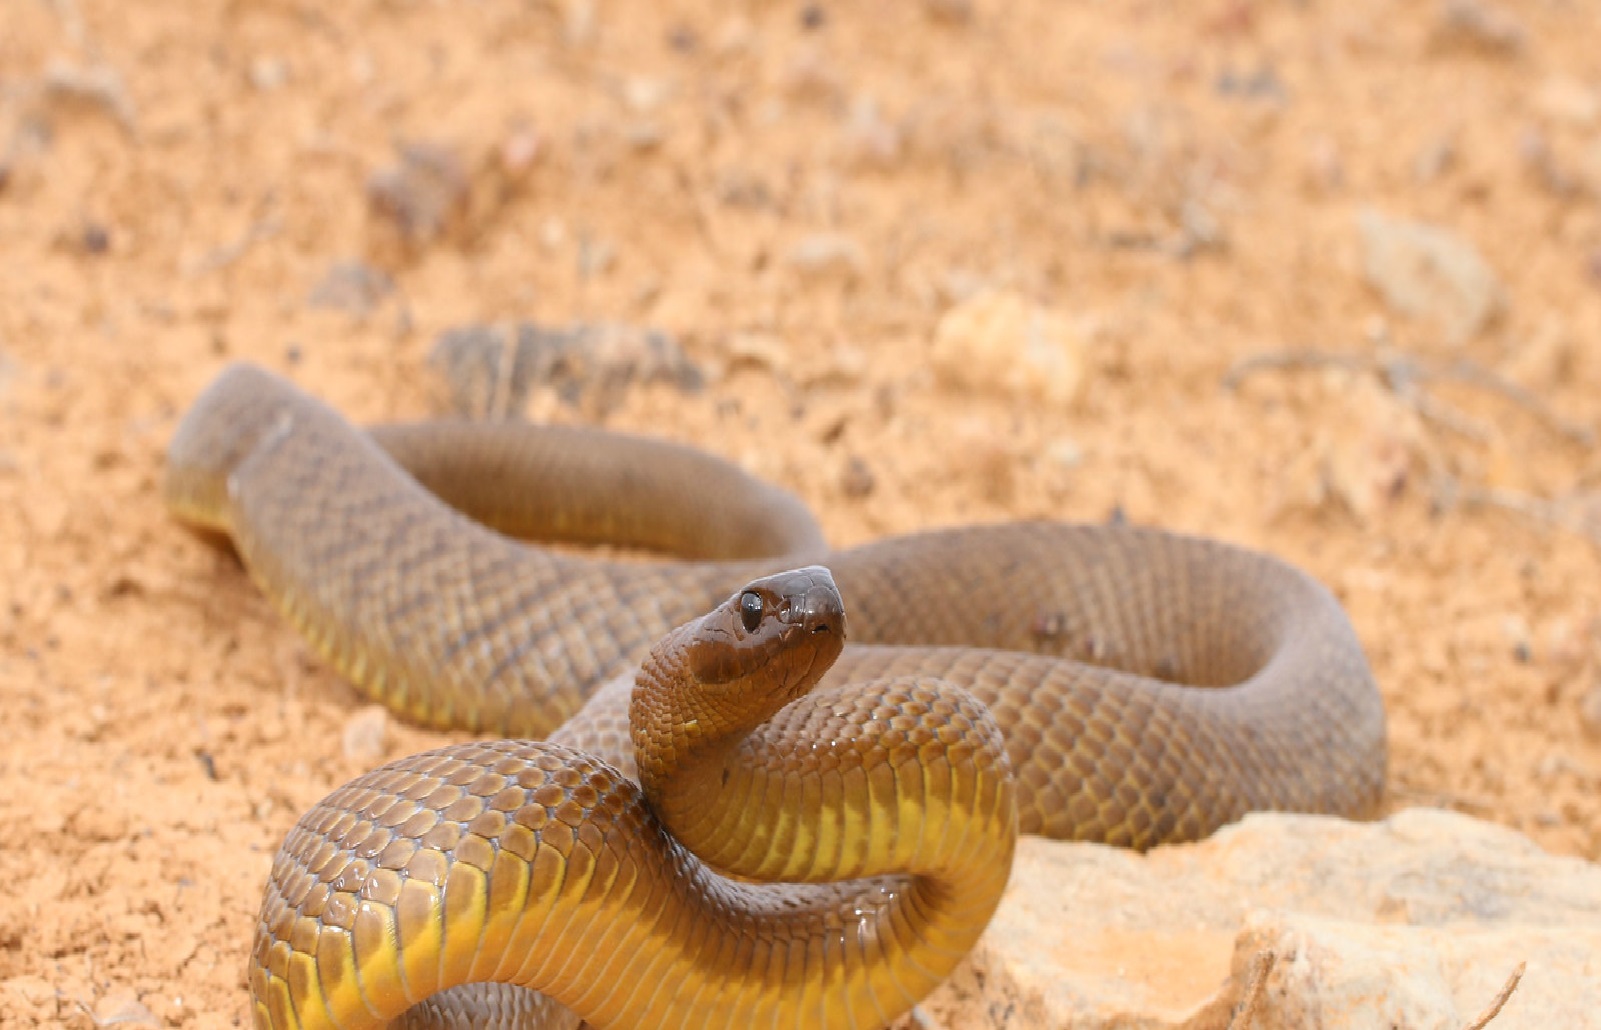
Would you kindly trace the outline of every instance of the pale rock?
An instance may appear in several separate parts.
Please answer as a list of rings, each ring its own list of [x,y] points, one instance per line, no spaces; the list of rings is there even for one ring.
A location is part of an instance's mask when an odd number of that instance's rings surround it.
[[[249,70],[250,81],[257,90],[264,92],[274,91],[285,85],[289,78],[287,65],[282,59],[275,56],[262,55],[252,60]]]
[[[129,1027],[153,1027],[163,1025],[161,1020],[129,990],[122,988],[115,988],[96,1004],[92,1018],[96,1027],[124,1026]]]
[[[798,240],[787,252],[785,258],[790,267],[809,277],[833,276],[846,279],[854,279],[862,273],[866,264],[866,256],[860,244],[850,237],[840,233],[815,233]]]
[[[647,151],[658,147],[665,138],[665,131],[660,124],[652,120],[642,120],[631,123],[623,130],[622,135],[626,143],[635,151]]]
[[[856,99],[852,104],[845,128],[845,138],[850,151],[857,160],[868,166],[887,167],[893,165],[903,150],[900,130],[884,117],[876,100],[872,96],[864,95]]]
[[[1242,996],[1253,961],[1266,948],[1274,955],[1250,1028],[1459,1030],[1483,1012],[1521,961],[1528,972],[1490,1028],[1504,1030],[1592,1026],[1601,1010],[1601,866],[1550,855],[1513,830],[1444,811],[1412,808],[1372,824],[1301,815],[1255,814],[1198,844],[1160,848],[1143,856],[1098,845],[1023,839],[1006,899],[972,957],[920,1007],[934,1023],[971,1030],[1092,1028],[1222,1030]]]
[[[788,374],[791,362],[788,345],[782,337],[760,332],[740,332],[730,336],[727,342],[727,360],[732,365],[743,365],[764,368],[776,374]]]
[[[597,35],[598,7],[597,0],[567,0],[564,12],[565,40],[572,46],[584,47],[593,43]]]
[[[91,796],[85,800],[84,805],[71,815],[68,824],[73,835],[84,841],[103,843],[121,840],[128,836],[130,825],[127,807],[111,799],[99,796]]]
[[[521,179],[531,169],[544,151],[542,136],[532,128],[523,127],[511,131],[501,142],[499,149],[499,160],[502,172],[511,180]]]
[[[1389,217],[1373,210],[1364,210],[1358,217],[1365,277],[1396,313],[1437,323],[1452,343],[1461,343],[1477,334],[1498,314],[1504,302],[1502,286],[1480,253],[1457,235],[1439,227]]]
[[[1046,458],[1063,469],[1072,469],[1081,465],[1084,459],[1084,448],[1074,439],[1066,437],[1059,437],[1046,443],[1043,452]]]
[[[753,48],[758,38],[758,34],[752,23],[739,15],[721,24],[714,38],[713,51],[718,57],[731,58],[745,55]]]
[[[841,99],[845,92],[843,77],[833,59],[817,46],[804,46],[793,55],[782,72],[781,83],[786,94],[794,99],[832,105]]]
[[[1520,21],[1511,13],[1478,0],[1444,0],[1441,7],[1437,36],[1441,43],[1459,43],[1469,45],[1490,53],[1509,55],[1518,53],[1525,45],[1527,34]]]
[[[1553,77],[1545,80],[1537,89],[1534,99],[1540,113],[1553,121],[1562,122],[1582,128],[1588,128],[1601,118],[1601,94],[1582,81],[1566,77]]]
[[[974,295],[948,310],[936,327],[932,352],[934,368],[946,385],[1002,394],[1058,406],[1071,405],[1081,392],[1085,377],[1085,334],[1061,314],[1029,302],[1014,293],[985,290]]]
[[[1489,1030],[1595,1026],[1601,1005],[1601,926],[1550,929],[1528,924],[1492,929],[1366,925],[1332,917],[1254,912],[1236,946],[1236,966],[1265,949],[1278,956],[1256,1010],[1255,1027],[1279,1027],[1432,1030],[1460,1030],[1485,1010],[1519,964],[1525,964],[1525,974]]]
[[[869,368],[868,355],[860,348],[848,345],[839,345],[819,355],[812,355],[796,373],[801,384],[807,387],[832,386],[855,386],[865,378]]]
[[[1578,174],[1582,179],[1584,187],[1592,194],[1601,195],[1601,137],[1590,141],[1581,152],[1578,161]],[[1592,262],[1594,257],[1592,251]]]
[[[1580,699],[1578,705],[1579,722],[1586,736],[1593,740],[1601,740],[1601,681],[1591,684]]]
[[[665,81],[645,76],[635,76],[627,79],[623,86],[623,98],[629,109],[636,114],[649,114],[661,108],[668,98],[671,91],[669,86]]]
[[[388,728],[388,712],[382,705],[367,705],[350,716],[345,722],[341,735],[342,751],[347,759],[358,762],[370,762],[379,759],[384,752]]]

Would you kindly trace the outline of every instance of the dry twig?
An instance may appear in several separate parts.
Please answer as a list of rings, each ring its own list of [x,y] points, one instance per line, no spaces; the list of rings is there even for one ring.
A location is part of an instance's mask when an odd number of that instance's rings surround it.
[[[1520,982],[1526,968],[1526,961],[1519,963],[1487,1009],[1476,1019],[1463,1030],[1483,1030],[1498,1014]]]
[[[1526,412],[1546,429],[1573,444],[1590,447],[1597,437],[1591,427],[1562,417],[1531,392],[1491,370],[1462,359],[1442,367],[1430,367],[1409,356],[1387,350],[1371,355],[1305,349],[1265,352],[1247,357],[1233,364],[1222,379],[1223,388],[1234,391],[1247,377],[1264,371],[1333,368],[1375,376],[1391,394],[1423,420],[1479,444],[1488,444],[1495,436],[1493,428],[1426,392],[1425,383],[1451,381],[1488,391]],[[1461,483],[1432,448],[1424,446],[1422,456],[1433,484],[1433,499],[1436,509],[1469,506],[1496,508],[1581,535],[1601,547],[1601,518],[1589,507],[1590,498],[1576,490],[1563,497],[1548,499],[1509,490]]]
[[[1527,412],[1552,431],[1579,445],[1588,446],[1595,442],[1595,432],[1589,427],[1564,418],[1555,412],[1540,398],[1522,386],[1488,369],[1466,360],[1459,360],[1449,367],[1432,374],[1434,378],[1454,380],[1490,391]]]
[[[1574,443],[1588,446],[1596,440],[1591,428],[1562,417],[1531,392],[1494,371],[1463,359],[1441,368],[1431,367],[1408,355],[1385,351],[1372,356],[1308,349],[1261,353],[1237,361],[1226,373],[1222,382],[1224,389],[1235,390],[1246,377],[1263,371],[1330,367],[1376,374],[1396,396],[1410,404],[1421,416],[1481,442],[1489,435],[1476,421],[1422,392],[1419,384],[1450,380],[1491,392],[1528,413],[1548,429]]]
[[[276,215],[254,222],[237,238],[206,253],[187,270],[188,276],[197,277],[227,268],[244,256],[255,244],[269,240],[282,230],[282,221]]]
[[[1454,481],[1442,484],[1440,500],[1443,506],[1484,507],[1497,509],[1520,515],[1532,520],[1577,534],[1601,547],[1601,526],[1583,510],[1583,497],[1547,499],[1512,490],[1464,485]]]

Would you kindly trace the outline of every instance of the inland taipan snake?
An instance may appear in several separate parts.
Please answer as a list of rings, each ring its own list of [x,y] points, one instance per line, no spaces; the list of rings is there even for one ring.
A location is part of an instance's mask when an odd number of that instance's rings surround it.
[[[1253,809],[1369,814],[1383,790],[1385,717],[1353,628],[1330,592],[1285,563],[1228,545],[1127,526],[1026,523],[935,531],[830,552],[799,501],[715,458],[665,442],[553,427],[447,422],[357,430],[330,408],[259,368],[227,369],[189,412],[170,446],[167,499],[184,520],[225,535],[273,603],[353,682],[409,719],[513,739],[463,744],[394,762],[336,791],[301,819],[275,857],[248,974],[258,1025],[351,1026],[495,1019],[558,1001],[597,1026],[882,1026],[935,986],[974,942],[998,903],[1019,831],[1138,847],[1198,838]],[[678,554],[675,560],[624,560],[538,546],[512,538],[617,543]]]

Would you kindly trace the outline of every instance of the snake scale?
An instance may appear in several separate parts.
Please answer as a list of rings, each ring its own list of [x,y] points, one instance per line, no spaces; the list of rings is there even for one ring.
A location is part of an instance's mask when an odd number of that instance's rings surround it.
[[[225,370],[186,415],[169,449],[167,502],[182,520],[226,538],[268,597],[346,677],[409,719],[508,739],[464,744],[394,762],[343,787],[302,818],[275,857],[250,964],[258,1026],[504,1025],[563,1017],[557,1001],[596,1026],[883,1026],[933,988],[975,940],[999,900],[1017,831],[1141,848],[1198,838],[1254,809],[1370,815],[1384,790],[1385,744],[1382,702],[1350,623],[1329,591],[1280,560],[1220,543],[1137,527],[1033,522],[930,531],[831,552],[798,500],[709,455],[662,441],[582,430],[451,421],[359,429],[282,378],[242,364]],[[532,542],[617,543],[680,555],[674,560],[620,560]],[[815,607],[835,622],[802,640],[778,631]]]

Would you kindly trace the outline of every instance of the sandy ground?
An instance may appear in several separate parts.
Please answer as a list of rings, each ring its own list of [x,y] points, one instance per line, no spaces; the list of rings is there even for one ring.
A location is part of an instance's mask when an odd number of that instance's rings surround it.
[[[1214,535],[1283,555],[1326,581],[1349,608],[1387,697],[1393,802],[1442,804],[1522,829],[1552,851],[1601,859],[1601,464],[1589,439],[1601,412],[1601,23],[1584,2],[1205,4],[907,3],[867,15],[848,5],[369,0],[331,6],[284,0],[0,0],[0,916],[0,1024],[239,1024],[245,951],[270,853],[299,811],[367,766],[449,738],[375,720],[270,611],[236,565],[171,523],[158,496],[164,446],[183,408],[226,361],[246,358],[286,372],[361,421],[425,414],[437,403],[425,355],[441,330],[474,321],[621,322],[666,330],[709,375],[699,394],[656,383],[576,406],[536,390],[536,415],[645,430],[705,445],[803,493],[839,544],[939,524],[1024,516],[1130,520]],[[930,341],[952,305],[990,288],[1054,310],[1084,347],[1085,389],[1071,405],[954,385],[930,371]],[[1452,312],[1407,315],[1366,280],[1358,219],[1365,210],[1439,226],[1482,254],[1500,285],[1487,324]],[[1267,367],[1225,382],[1237,361],[1309,348],[1347,356],[1339,365]],[[329,291],[325,278],[355,260],[388,276],[395,289]],[[423,188],[383,184],[404,146]]]

